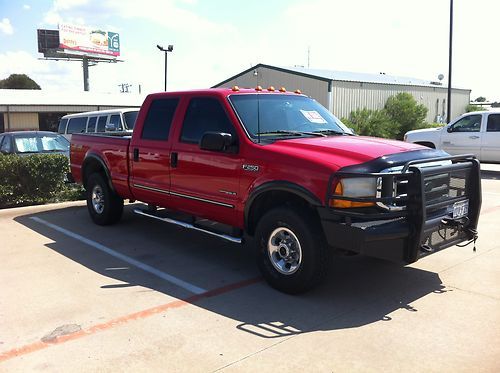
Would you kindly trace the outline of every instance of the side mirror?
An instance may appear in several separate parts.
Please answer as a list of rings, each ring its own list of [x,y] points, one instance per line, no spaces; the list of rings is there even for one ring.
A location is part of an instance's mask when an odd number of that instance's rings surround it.
[[[116,124],[112,123],[108,123],[107,125],[106,123],[105,130],[107,132],[112,132],[117,131],[117,127]]]
[[[449,133],[453,132],[453,127],[452,126],[448,126],[447,128],[447,132]]]
[[[356,135],[356,133],[354,129],[355,128],[351,128],[350,126],[349,130],[353,133],[351,134]]]
[[[227,133],[219,132],[208,132],[204,133],[200,142],[200,149],[204,150],[215,151],[229,151],[235,143],[232,135]]]

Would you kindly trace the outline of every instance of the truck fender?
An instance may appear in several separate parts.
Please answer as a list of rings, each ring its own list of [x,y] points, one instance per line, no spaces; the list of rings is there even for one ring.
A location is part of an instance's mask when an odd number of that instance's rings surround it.
[[[288,192],[304,200],[312,206],[322,206],[320,199],[307,189],[297,184],[283,180],[273,181],[267,182],[256,187],[252,190],[245,204],[244,213],[245,228],[248,229],[250,221],[249,220],[253,205],[256,200],[265,193],[275,191]]]
[[[82,165],[82,183],[85,187],[87,180],[88,176],[93,172],[87,172],[87,168],[92,164],[98,164],[97,170],[101,170],[103,171],[109,186],[112,191],[116,193],[116,191],[113,185],[110,173],[108,168],[106,164],[102,158],[98,155],[94,153],[90,153],[86,155],[86,156],[84,161]]]

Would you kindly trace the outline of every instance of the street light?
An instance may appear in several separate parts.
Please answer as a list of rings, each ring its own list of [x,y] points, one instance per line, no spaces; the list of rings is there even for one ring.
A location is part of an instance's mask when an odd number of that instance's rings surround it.
[[[164,87],[164,91],[167,91],[167,53],[173,51],[173,45],[168,45],[168,47],[166,49],[159,45],[157,45],[157,48],[161,51],[165,53],[165,70]]]

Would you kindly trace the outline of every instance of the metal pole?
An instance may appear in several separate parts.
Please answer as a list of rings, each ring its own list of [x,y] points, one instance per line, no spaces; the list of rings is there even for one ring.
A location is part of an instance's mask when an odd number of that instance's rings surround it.
[[[451,99],[452,65],[452,46],[453,24],[453,0],[450,0],[450,17],[449,44],[449,59],[448,80],[447,103],[447,123],[450,123],[451,119]]]
[[[163,52],[165,53],[165,72],[164,87],[164,91],[167,91],[167,51]]]
[[[89,91],[89,64],[88,59],[87,57],[83,57],[83,75],[84,87],[84,91]]]

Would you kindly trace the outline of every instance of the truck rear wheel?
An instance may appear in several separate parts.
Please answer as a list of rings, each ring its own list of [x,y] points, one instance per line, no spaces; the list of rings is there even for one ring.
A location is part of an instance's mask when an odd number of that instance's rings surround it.
[[[265,214],[258,223],[256,231],[256,241],[258,253],[258,266],[263,276],[270,285],[280,291],[291,294],[296,294],[304,292],[315,286],[325,277],[329,259],[327,250],[322,233],[311,214],[300,213],[290,208],[276,208]]]
[[[86,187],[87,197],[87,206],[90,216],[94,222],[99,225],[109,225],[117,222],[121,217],[123,210],[123,199],[113,192],[102,175],[95,173],[89,177]]]

